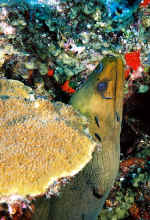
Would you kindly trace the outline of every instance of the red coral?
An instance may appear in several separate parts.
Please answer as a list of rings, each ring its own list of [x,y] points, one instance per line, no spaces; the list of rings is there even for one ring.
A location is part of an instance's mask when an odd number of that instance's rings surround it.
[[[130,73],[130,69],[129,68],[125,70],[125,79],[127,79],[129,77]]]
[[[62,91],[69,93],[74,93],[75,91],[71,86],[70,88],[69,81],[70,80],[66,80],[65,82],[61,87]]]
[[[143,67],[140,60],[140,50],[135,51],[129,52],[125,54],[125,57],[127,68],[125,71],[125,78],[128,78],[129,75],[131,75],[130,78],[132,81],[138,78],[141,78],[142,76]],[[131,73],[133,74],[130,74]]]
[[[150,0],[145,0],[141,2],[140,7],[145,7],[143,8],[147,7],[150,3]]]
[[[54,74],[54,70],[52,69],[48,69],[48,71],[47,75],[50,77],[52,77]]]
[[[135,51],[127,53],[125,55],[126,64],[131,68],[136,71],[137,71],[137,69],[141,66],[140,57],[140,50],[136,51]]]

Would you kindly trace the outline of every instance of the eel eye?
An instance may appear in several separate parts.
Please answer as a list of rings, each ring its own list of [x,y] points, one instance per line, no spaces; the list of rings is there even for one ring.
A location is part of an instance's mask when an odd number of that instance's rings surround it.
[[[107,88],[107,84],[109,83],[105,82],[101,82],[99,83],[98,83],[97,87],[98,91],[100,91],[101,92],[106,90]]]
[[[107,99],[108,100],[113,98],[111,97],[106,97],[104,96],[104,92],[107,88],[108,84],[108,82],[104,81],[106,82],[102,82],[98,83],[97,88],[97,89],[100,93],[100,94],[103,99]]]

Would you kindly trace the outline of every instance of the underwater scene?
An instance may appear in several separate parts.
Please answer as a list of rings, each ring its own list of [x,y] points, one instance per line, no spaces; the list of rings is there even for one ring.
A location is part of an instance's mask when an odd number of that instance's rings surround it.
[[[150,220],[150,100],[150,0],[0,0],[0,220],[121,220]]]

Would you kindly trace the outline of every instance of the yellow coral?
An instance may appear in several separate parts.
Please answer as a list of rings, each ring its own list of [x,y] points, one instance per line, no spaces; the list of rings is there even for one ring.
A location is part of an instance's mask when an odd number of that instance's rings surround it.
[[[0,176],[0,195],[10,195],[15,193],[21,195],[27,195],[25,194],[35,195],[45,193],[48,186],[61,177],[72,176],[78,172],[88,163],[92,156],[92,153],[95,147],[95,143],[83,131],[83,127],[88,123],[85,119],[81,118],[79,114],[75,112],[71,106],[58,103],[53,104],[46,100],[42,99],[38,99],[33,102],[19,98],[11,97],[5,100],[0,99]],[[78,129],[75,121],[79,124]]]

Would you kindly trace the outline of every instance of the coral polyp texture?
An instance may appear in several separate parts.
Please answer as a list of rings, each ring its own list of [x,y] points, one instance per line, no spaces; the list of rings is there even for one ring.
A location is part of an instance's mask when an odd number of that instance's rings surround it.
[[[22,97],[22,98],[31,99],[33,92],[33,91],[30,87],[26,86],[21,82],[16,80],[7,80],[4,78],[0,78],[0,96],[4,97],[7,96]]]
[[[14,96],[1,96],[0,101],[0,161],[0,194],[3,196],[14,194],[25,195],[36,195],[45,193],[50,186],[56,181],[63,177],[72,176],[79,172],[90,160],[92,156],[92,153],[95,147],[95,143],[88,134],[84,133],[84,128],[85,130],[88,123],[86,119],[81,117],[79,113],[75,112],[71,106],[57,102],[54,104],[45,99],[35,99],[33,102],[28,99],[18,98]]]

